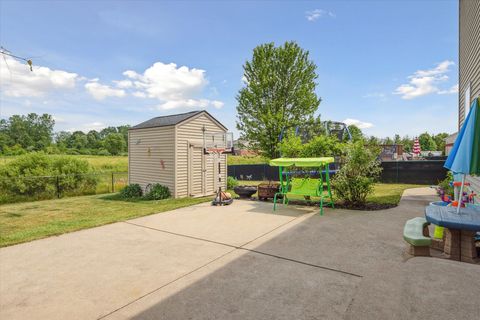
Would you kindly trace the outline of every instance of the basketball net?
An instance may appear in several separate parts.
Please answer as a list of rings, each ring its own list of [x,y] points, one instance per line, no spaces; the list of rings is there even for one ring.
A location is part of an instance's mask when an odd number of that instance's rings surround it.
[[[228,199],[231,198],[227,196],[226,192],[222,190],[222,186],[221,167],[221,162],[220,155],[224,154],[226,150],[225,148],[205,148],[206,152],[211,155],[215,158],[219,160],[218,165],[218,178],[219,186],[217,192],[216,190],[216,195],[215,199],[219,198],[218,199],[220,202]]]

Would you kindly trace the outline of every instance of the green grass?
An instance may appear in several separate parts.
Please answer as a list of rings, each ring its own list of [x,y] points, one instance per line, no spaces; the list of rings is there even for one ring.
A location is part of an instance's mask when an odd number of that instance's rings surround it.
[[[208,201],[212,198],[194,198],[172,199],[153,201],[125,201],[117,200],[115,195],[93,196],[84,196],[67,198],[55,200],[48,200],[25,203],[0,205],[0,247],[2,247],[38,239],[102,225],[175,209]]]
[[[265,158],[261,156],[242,156],[228,155],[227,160],[227,164],[230,165],[251,164],[261,164],[268,163],[268,159]]]
[[[426,187],[426,185],[408,184],[393,184],[379,183],[375,184],[374,193],[367,197],[367,202],[379,204],[388,204],[397,205],[399,202],[403,193],[406,189],[422,187]]]
[[[2,247],[38,239],[102,225],[175,209],[209,201],[212,197],[172,199],[154,201],[143,201],[135,200],[127,201],[119,199],[118,194],[105,195],[83,196],[51,200],[12,204],[0,205],[0,247]],[[422,185],[400,184],[376,184],[374,194],[367,198],[369,203],[388,204],[397,205],[404,190],[409,188],[422,187]],[[240,181],[240,185],[256,185],[262,181]]]
[[[121,172],[126,172],[128,169],[128,156],[105,156],[83,155],[63,155],[61,156],[73,157],[86,160],[90,163],[95,171]],[[0,165],[4,165],[18,157],[17,156],[0,156]],[[48,155],[51,157],[57,157],[60,155]]]
[[[404,191],[405,190],[410,188],[425,187],[425,185],[409,184],[395,184],[377,183],[374,187],[374,193],[367,197],[367,202],[370,203],[390,205],[398,205],[399,202]],[[239,181],[239,185],[257,185],[263,181]],[[303,199],[303,197],[301,196],[292,195],[288,197],[291,199]],[[235,195],[233,189],[228,191]],[[252,195],[256,197],[256,194]],[[334,189],[333,192],[334,195]]]

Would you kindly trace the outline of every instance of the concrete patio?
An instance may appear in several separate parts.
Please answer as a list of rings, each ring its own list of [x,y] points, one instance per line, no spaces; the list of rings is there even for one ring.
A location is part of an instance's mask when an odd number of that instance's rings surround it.
[[[388,210],[367,212],[326,209],[323,217],[314,208],[289,206],[273,213],[271,203],[239,201],[228,207],[211,207],[208,203],[0,249],[0,318],[7,319],[347,319],[478,319],[480,312],[480,266],[434,258],[412,258],[404,254],[406,246],[402,238],[403,224],[410,218],[423,215],[424,205],[435,198],[430,188],[406,190],[399,206]]]

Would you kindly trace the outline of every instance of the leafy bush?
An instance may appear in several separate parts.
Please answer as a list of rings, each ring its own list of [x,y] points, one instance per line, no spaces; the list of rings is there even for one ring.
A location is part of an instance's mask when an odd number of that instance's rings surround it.
[[[105,149],[101,149],[97,151],[96,154],[96,155],[103,156],[108,156],[111,154]]]
[[[233,177],[229,176],[227,178],[227,189],[231,190],[232,189],[237,186],[238,186],[239,183],[237,179]]]
[[[454,192],[454,188],[450,184],[453,180],[453,175],[451,171],[449,171],[445,179],[439,182],[438,186],[443,190],[446,195],[448,195],[453,196]]]
[[[142,197],[142,193],[143,194],[141,186],[138,184],[130,184],[121,190],[120,193],[121,197],[125,199],[139,198]]]
[[[169,198],[171,195],[170,191],[168,187],[157,183],[158,184],[153,184],[150,190],[144,197],[147,200],[160,200]]]
[[[88,175],[92,170],[89,164],[86,160],[63,156],[50,157],[42,152],[35,152],[20,156],[4,166],[0,167],[0,191],[11,194],[16,195],[38,196],[44,194],[52,194],[67,192],[75,192],[87,189],[95,189],[97,181],[94,176]]]
[[[378,159],[378,150],[365,147],[362,141],[346,145],[343,159],[343,165],[335,175],[332,180],[332,185],[335,191],[335,195],[347,205],[352,206],[360,206],[365,204],[367,196],[373,192],[374,183],[381,172],[380,162]]]
[[[339,142],[336,138],[330,136],[322,135],[317,136],[312,139],[306,143],[303,143],[300,137],[292,134],[291,134],[281,141],[279,148],[283,157],[318,157],[333,156],[340,155],[342,151],[343,144]]]
[[[3,145],[3,154],[9,156],[22,155],[28,152],[19,145],[17,144],[11,147],[5,145],[4,147]]]

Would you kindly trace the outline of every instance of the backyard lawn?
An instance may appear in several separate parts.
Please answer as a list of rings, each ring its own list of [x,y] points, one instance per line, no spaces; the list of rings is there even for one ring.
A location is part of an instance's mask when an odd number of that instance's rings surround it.
[[[171,199],[156,201],[130,201],[116,200],[116,194],[103,195],[82,196],[51,200],[38,201],[32,202],[0,205],[0,247],[11,245],[51,236],[93,227],[156,213],[167,211],[200,203],[210,201],[212,197],[196,198]],[[374,194],[368,198],[368,202],[380,204],[386,204],[397,205],[404,190],[409,188],[422,187],[421,185],[401,184],[376,184]],[[241,181],[240,184],[256,185],[261,181]]]
[[[167,211],[200,203],[210,201],[212,197],[204,198],[194,198],[172,199],[153,201],[141,201],[133,202],[129,201],[111,200],[113,195],[96,195],[92,196],[83,196],[51,200],[38,201],[25,203],[0,205],[0,247],[11,245],[51,236],[125,220],[146,215]]]

